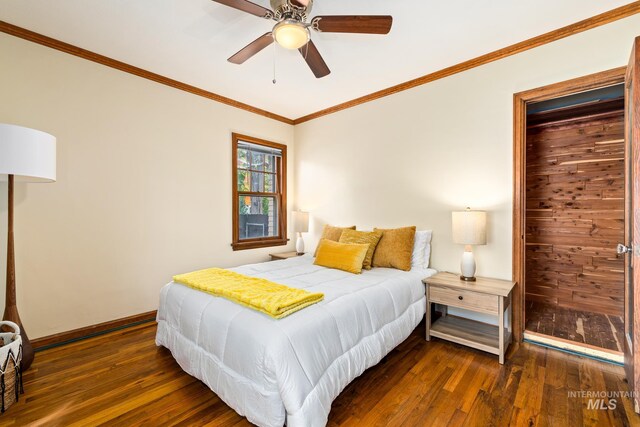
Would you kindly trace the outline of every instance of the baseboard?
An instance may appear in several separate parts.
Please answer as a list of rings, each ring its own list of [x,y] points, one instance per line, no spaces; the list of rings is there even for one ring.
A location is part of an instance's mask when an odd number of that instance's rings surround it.
[[[157,310],[134,315],[94,325],[84,327],[32,340],[31,342],[35,351],[41,351],[53,347],[92,337],[139,324],[156,320]]]
[[[585,356],[590,358],[619,365],[624,365],[624,354],[621,352],[600,348],[587,344],[579,343],[568,340],[529,331],[524,331],[524,338],[525,341],[573,354]]]

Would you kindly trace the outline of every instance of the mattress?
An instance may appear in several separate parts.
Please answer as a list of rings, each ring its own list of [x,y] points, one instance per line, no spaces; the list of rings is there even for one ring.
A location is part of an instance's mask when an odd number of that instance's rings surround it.
[[[425,314],[424,286],[420,280],[436,273],[431,269],[417,269],[407,272],[392,269],[376,268],[357,275],[313,265],[313,256],[307,255],[290,259],[242,266],[231,270],[251,276],[260,277],[293,287],[324,293],[325,300],[279,320],[221,298],[172,282],[161,288],[156,344],[168,348],[182,369],[202,381],[233,409],[253,423],[265,427],[288,425],[294,427],[326,425],[332,402],[349,383],[368,368],[376,364],[395,347],[407,338]]]

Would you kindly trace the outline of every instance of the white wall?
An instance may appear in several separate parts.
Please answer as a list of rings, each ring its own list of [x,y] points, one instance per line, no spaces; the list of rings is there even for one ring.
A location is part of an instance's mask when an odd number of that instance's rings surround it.
[[[231,178],[231,133],[235,131],[289,145],[289,202],[292,207],[294,183],[293,127],[9,36],[0,33],[0,121],[39,129],[56,135],[58,144],[58,182],[50,184],[18,184],[16,190],[16,244],[18,307],[27,332],[34,338],[156,309],[160,289],[174,274],[210,266],[224,267],[266,260],[269,252],[287,250],[283,247],[233,252],[230,246],[232,237]],[[0,183],[0,287],[4,290],[6,262],[7,183]],[[0,304],[4,303],[4,292],[0,292]]]
[[[640,15],[626,19],[431,83],[296,126],[296,201],[300,208],[311,211],[313,227],[308,238],[310,246],[315,246],[322,224],[394,227],[412,225],[433,230],[432,267],[457,273],[463,246],[451,243],[451,211],[470,207],[489,211],[488,245],[475,248],[479,275],[510,279],[512,272],[512,255],[513,93],[626,65],[634,36],[640,35]]]
[[[450,211],[468,206],[489,211],[489,245],[477,248],[478,274],[509,279],[511,271],[512,135],[512,94],[516,92],[624,65],[634,36],[640,34],[640,16],[635,16],[518,55],[295,127],[296,152],[292,127],[12,37],[0,34],[0,122],[32,127],[54,134],[58,139],[58,182],[51,184],[17,185],[16,226],[18,303],[23,322],[34,338],[156,309],[159,289],[175,273],[215,265],[223,267],[264,260],[272,249],[231,252],[231,182],[230,133],[236,131],[289,145],[289,210],[295,206],[312,211],[312,231],[306,238],[307,247],[314,248],[322,223],[389,227],[410,225],[434,229],[432,265],[441,270],[457,271],[462,247],[451,243]],[[6,269],[6,184],[0,184],[0,272]],[[4,274],[0,273],[0,287],[4,285]]]

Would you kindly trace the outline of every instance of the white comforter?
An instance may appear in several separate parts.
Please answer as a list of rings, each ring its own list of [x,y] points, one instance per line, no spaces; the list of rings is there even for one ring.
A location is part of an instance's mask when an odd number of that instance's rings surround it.
[[[265,278],[283,284],[326,294],[323,301],[280,320],[273,319],[261,313],[226,300],[171,282],[161,290],[156,343],[169,349],[185,371],[203,381],[227,404],[259,426],[282,426],[286,422],[289,427],[308,426],[325,426],[332,402],[346,386],[366,369],[376,364],[389,352],[408,337],[425,313],[424,287],[420,280],[436,272],[423,269],[404,272],[398,270],[377,268],[357,275],[313,265],[313,258],[308,255],[287,260],[242,266],[232,270],[243,274]]]

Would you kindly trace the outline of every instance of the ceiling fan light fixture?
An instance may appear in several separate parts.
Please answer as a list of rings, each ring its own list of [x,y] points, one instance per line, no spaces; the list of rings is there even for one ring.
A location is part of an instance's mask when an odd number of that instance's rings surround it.
[[[299,49],[308,43],[310,39],[309,29],[303,24],[294,20],[284,20],[276,25],[273,30],[273,34],[276,41],[279,45],[287,49]]]

